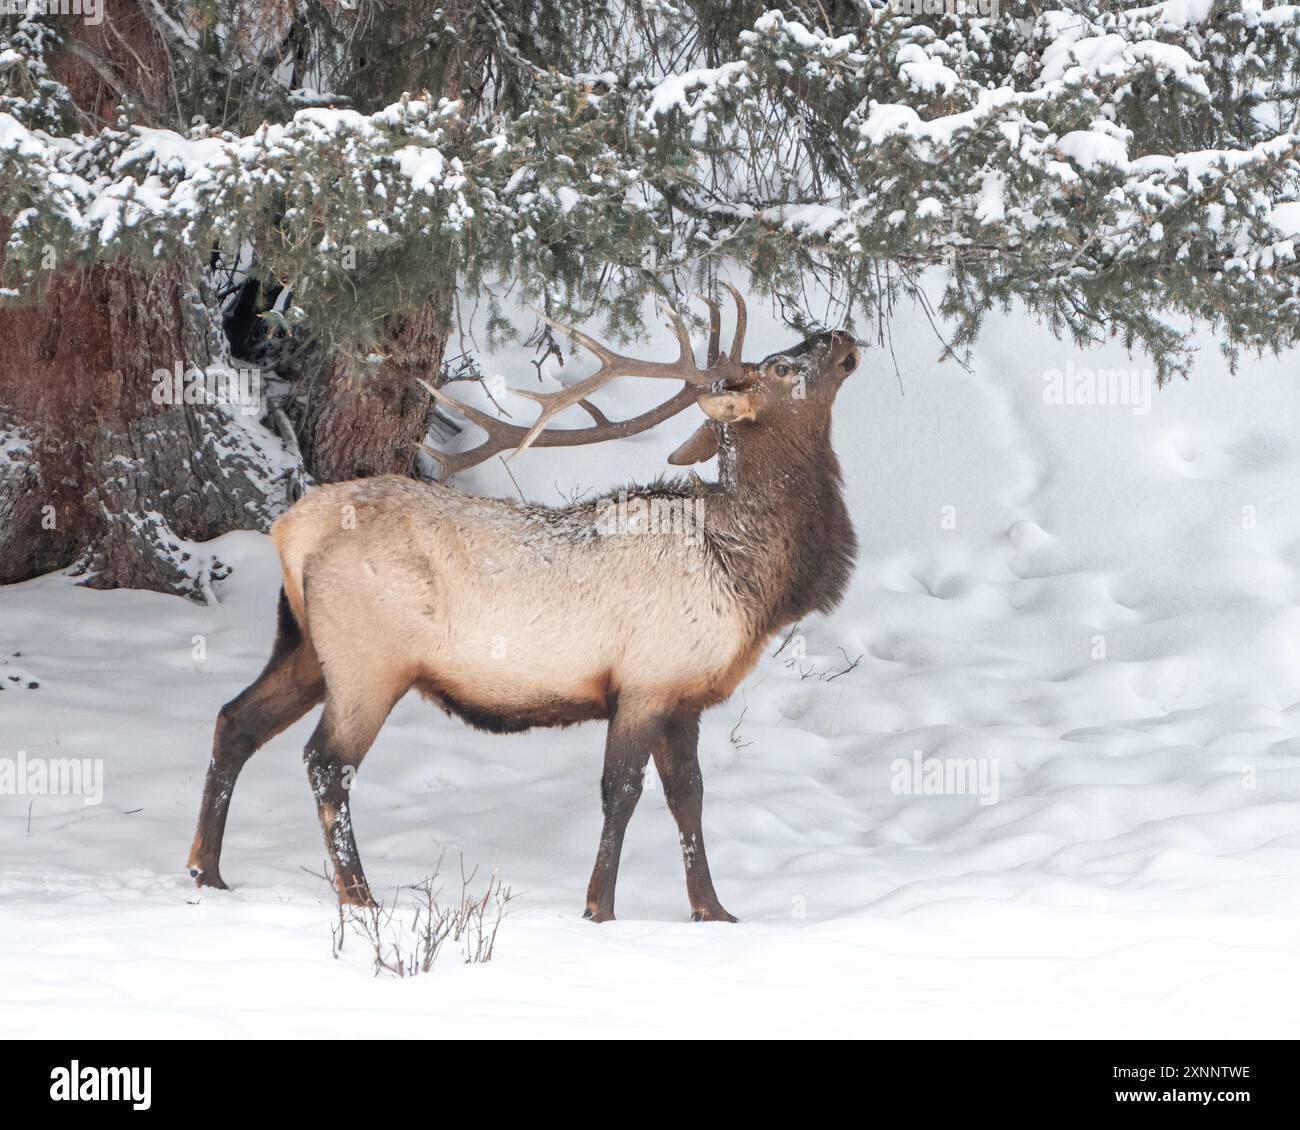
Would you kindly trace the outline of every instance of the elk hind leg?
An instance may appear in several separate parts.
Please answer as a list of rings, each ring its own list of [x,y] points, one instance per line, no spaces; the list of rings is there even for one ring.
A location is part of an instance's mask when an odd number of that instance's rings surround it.
[[[231,795],[240,772],[255,751],[322,701],[324,687],[316,654],[294,618],[282,590],[276,643],[267,665],[254,683],[222,707],[217,719],[199,818],[187,866],[197,885],[226,889],[218,867]]]
[[[663,739],[655,745],[654,756],[669,808],[678,826],[686,877],[687,892],[693,921],[738,921],[721,904],[715,891],[705,850],[702,827],[703,782],[698,760],[699,713],[693,712],[686,715],[674,716],[666,725]]]

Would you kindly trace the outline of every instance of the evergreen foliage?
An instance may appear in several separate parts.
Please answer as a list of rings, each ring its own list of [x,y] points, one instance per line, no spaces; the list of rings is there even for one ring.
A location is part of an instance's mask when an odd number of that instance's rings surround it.
[[[1154,353],[1162,380],[1186,368],[1190,324],[1210,324],[1228,354],[1293,345],[1300,318],[1300,6],[1257,0],[1174,0],[1138,8],[1109,0],[1056,3],[866,0],[781,5],[685,3],[681,0],[452,0],[439,6],[320,0],[149,0],[139,6],[166,31],[178,78],[165,115],[121,89],[116,121],[88,121],[53,76],[49,60],[61,49],[90,52],[68,15],[7,16],[0,48],[0,214],[10,218],[2,280],[12,301],[30,296],[66,265],[127,257],[150,264],[250,249],[255,272],[293,294],[282,323],[317,339],[364,350],[382,318],[416,308],[449,277],[474,294],[510,288],[559,316],[604,312],[613,331],[635,332],[642,295],[709,290],[720,271],[775,296],[789,322],[884,326],[896,296],[918,290],[923,268],[948,267],[939,308],[956,322],[955,350],[972,341],[989,306],[1021,302],[1058,332],[1085,343],[1114,335]]]

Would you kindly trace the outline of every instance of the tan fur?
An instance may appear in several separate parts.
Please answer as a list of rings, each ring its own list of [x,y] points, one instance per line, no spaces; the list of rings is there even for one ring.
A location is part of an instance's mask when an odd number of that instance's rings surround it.
[[[589,717],[603,717],[611,692],[669,702],[682,697],[713,703],[728,696],[756,659],[752,627],[705,544],[693,544],[676,532],[599,533],[597,506],[575,509],[558,528],[552,515],[504,501],[469,498],[447,488],[393,476],[319,487],[279,520],[271,532],[283,564],[285,590],[295,615],[321,660],[328,684],[351,700],[394,693],[357,654],[379,652],[389,678],[466,705],[501,714],[545,713],[561,703],[590,708]]]

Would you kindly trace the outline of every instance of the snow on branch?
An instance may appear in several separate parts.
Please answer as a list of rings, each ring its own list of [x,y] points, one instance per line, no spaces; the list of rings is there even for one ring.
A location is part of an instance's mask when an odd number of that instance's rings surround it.
[[[1085,338],[1115,331],[1158,352],[1162,379],[1184,364],[1173,314],[1216,323],[1229,349],[1279,346],[1300,320],[1293,212],[1300,197],[1300,6],[1257,0],[1179,0],[1125,9],[1100,0],[1045,3],[1032,16],[1019,9],[909,14],[905,0],[860,0],[828,14],[791,7],[763,12],[750,26],[696,26],[703,14],[663,3],[637,8],[640,21],[609,26],[560,70],[516,67],[519,97],[497,107],[412,96],[373,112],[289,97],[285,117],[247,133],[179,132],[129,120],[91,133],[68,129],[40,54],[50,46],[29,28],[0,46],[0,212],[12,218],[3,282],[17,290],[39,276],[41,254],[51,246],[82,261],[126,255],[162,262],[179,250],[253,245],[260,269],[294,291],[296,308],[319,327],[348,307],[364,322],[367,304],[415,302],[434,273],[453,272],[471,287],[488,277],[518,278],[531,299],[583,304],[595,291],[614,319],[634,319],[639,295],[736,258],[793,306],[808,270],[834,279],[849,308],[884,309],[879,267],[948,266],[952,282],[941,305],[968,343],[989,304],[1020,297],[1061,330]],[[503,13],[489,4],[486,27],[515,52]],[[368,263],[367,291],[339,260]]]

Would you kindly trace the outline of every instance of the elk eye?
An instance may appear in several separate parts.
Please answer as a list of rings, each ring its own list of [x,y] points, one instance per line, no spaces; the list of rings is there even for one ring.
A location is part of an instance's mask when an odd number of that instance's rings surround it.
[[[783,363],[776,365],[774,372],[777,376],[783,378],[787,377],[790,374],[791,370],[789,366]]]

